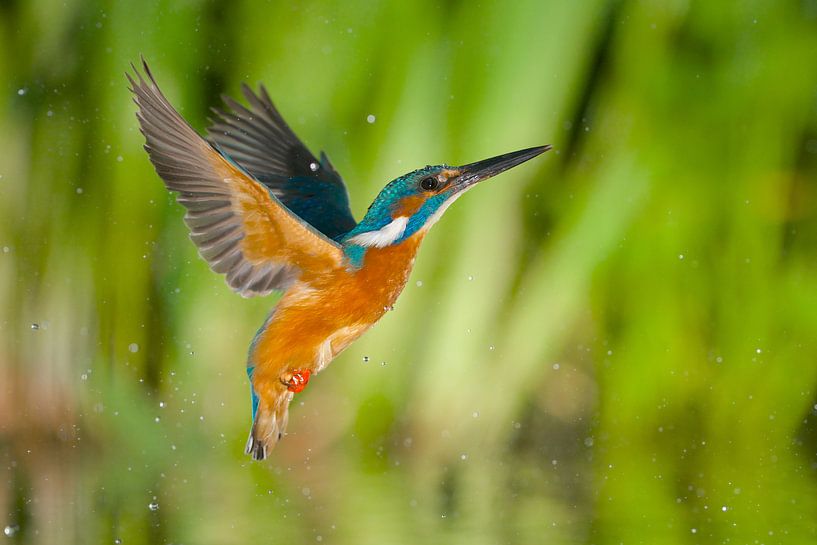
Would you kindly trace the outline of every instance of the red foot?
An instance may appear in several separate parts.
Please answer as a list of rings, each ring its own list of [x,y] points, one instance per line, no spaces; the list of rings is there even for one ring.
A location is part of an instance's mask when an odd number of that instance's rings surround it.
[[[282,381],[290,392],[298,393],[304,390],[309,380],[311,374],[310,370],[306,369],[294,372],[288,381]]]

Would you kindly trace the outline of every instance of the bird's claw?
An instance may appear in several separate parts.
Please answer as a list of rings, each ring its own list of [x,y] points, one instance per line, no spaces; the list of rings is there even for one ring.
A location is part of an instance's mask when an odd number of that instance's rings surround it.
[[[311,374],[310,370],[307,369],[303,370],[294,371],[288,379],[282,377],[281,381],[287,388],[289,392],[298,393],[304,390],[307,385]]]

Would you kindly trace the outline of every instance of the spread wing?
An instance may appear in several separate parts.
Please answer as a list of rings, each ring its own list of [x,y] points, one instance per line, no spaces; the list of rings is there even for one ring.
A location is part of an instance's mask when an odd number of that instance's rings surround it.
[[[265,88],[261,86],[257,96],[248,86],[243,85],[242,90],[249,108],[226,96],[222,98],[229,109],[224,110],[212,109],[217,117],[208,131],[209,140],[258,180],[271,189],[277,198],[296,214],[330,238],[337,239],[357,225],[350,210],[348,192],[341,178],[324,153],[317,159],[297,137],[274,106]]]
[[[276,289],[284,289],[297,279],[308,282],[310,277],[324,273],[338,266],[342,261],[342,251],[338,245],[302,221],[278,201],[267,188],[222,155],[192,129],[169,103],[159,89],[144,59],[143,65],[147,80],[133,67],[135,76],[127,75],[138,109],[137,116],[146,140],[145,147],[157,172],[170,190],[178,192],[177,200],[187,208],[185,219],[201,255],[215,272],[225,274],[227,283],[243,296],[265,295]]]

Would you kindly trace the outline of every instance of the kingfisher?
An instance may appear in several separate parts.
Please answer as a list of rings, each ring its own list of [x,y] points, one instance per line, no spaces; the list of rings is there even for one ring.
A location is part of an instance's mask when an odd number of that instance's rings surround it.
[[[419,247],[426,234],[455,200],[480,182],[547,151],[551,146],[534,147],[459,166],[439,165],[423,167],[393,179],[378,194],[360,222],[354,221],[345,184],[325,153],[316,158],[292,131],[272,102],[263,84],[257,93],[245,84],[241,88],[248,106],[224,95],[225,107],[212,109],[214,116],[205,138],[198,134],[168,102],[143,58],[141,72],[133,64],[127,74],[147,152],[160,178],[186,210],[184,219],[199,253],[214,272],[225,275],[227,284],[243,297],[264,296],[278,290],[284,293],[251,342],[247,360],[252,406],[252,426],[245,450],[255,460],[264,460],[286,432],[289,404],[311,379],[390,310],[406,284]]]

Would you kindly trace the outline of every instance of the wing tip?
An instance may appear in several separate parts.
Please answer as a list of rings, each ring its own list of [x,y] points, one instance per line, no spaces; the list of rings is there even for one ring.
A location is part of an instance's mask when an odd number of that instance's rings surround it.
[[[135,87],[144,85],[147,83],[143,77],[142,72],[145,74],[150,81],[152,85],[156,85],[155,79],[144,55],[140,53],[139,58],[141,66],[141,71],[136,66],[133,61],[129,62],[131,71],[126,71],[125,75],[131,86],[130,90],[135,93],[136,91]],[[138,85],[136,78],[138,78]]]

